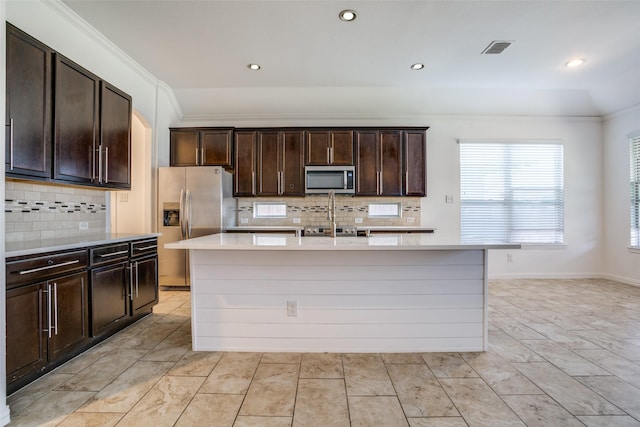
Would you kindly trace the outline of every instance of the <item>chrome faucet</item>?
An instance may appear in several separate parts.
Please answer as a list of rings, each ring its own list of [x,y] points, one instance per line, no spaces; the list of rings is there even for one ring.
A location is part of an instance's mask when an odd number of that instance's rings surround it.
[[[329,237],[336,237],[336,226],[335,211],[336,207],[335,202],[335,194],[333,190],[328,192],[327,213],[327,219],[329,220],[330,232]]]

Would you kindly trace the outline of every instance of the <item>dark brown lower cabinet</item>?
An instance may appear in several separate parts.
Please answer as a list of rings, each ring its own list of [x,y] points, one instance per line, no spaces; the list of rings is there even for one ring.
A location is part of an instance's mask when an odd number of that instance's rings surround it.
[[[9,384],[27,375],[42,369],[50,362],[72,355],[89,340],[88,283],[86,271],[66,276],[51,279],[45,282],[27,285],[8,290],[6,299],[7,321],[6,337],[7,351],[7,379]]]
[[[7,392],[11,393],[142,317],[152,312],[152,308],[158,301],[158,287],[157,238],[148,238],[86,248],[9,258],[6,265],[6,356]]]
[[[92,320],[92,336],[98,336],[114,328],[115,324],[127,318],[128,316],[127,304],[128,300],[127,290],[128,284],[128,262],[122,262],[109,266],[91,269]]]

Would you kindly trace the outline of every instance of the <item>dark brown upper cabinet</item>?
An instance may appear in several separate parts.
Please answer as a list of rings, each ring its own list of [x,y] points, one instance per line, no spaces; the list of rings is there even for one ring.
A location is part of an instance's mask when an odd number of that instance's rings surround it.
[[[100,81],[100,137],[98,149],[101,150],[98,161],[102,163],[100,180],[103,186],[114,188],[130,189],[131,185],[131,128],[132,104],[130,96],[106,82]]]
[[[404,195],[409,196],[426,196],[426,130],[410,130],[404,132],[404,172],[405,176]]]
[[[402,130],[356,130],[356,195],[369,196],[401,196],[403,184],[402,167]]]
[[[234,196],[256,196],[256,144],[258,132],[253,130],[235,130],[234,142]]]
[[[257,159],[258,163],[257,172],[258,187],[256,195],[261,196],[304,196],[303,149],[304,131],[298,130],[274,130],[272,131],[259,131],[257,141]]]
[[[33,177],[39,179],[47,179],[51,177],[52,117],[52,50],[18,29],[7,23],[6,30],[6,118],[5,169],[7,176],[23,177]]]
[[[233,133],[233,128],[199,129],[170,129],[170,166],[219,166],[232,167]]]
[[[7,60],[6,175],[11,177],[117,189],[130,189],[131,163],[131,97],[105,82],[84,68],[12,26],[7,24]]]
[[[54,179],[78,184],[99,185],[102,174],[102,166],[99,161],[100,157],[98,141],[99,123],[99,78],[72,61],[56,53],[56,62],[54,146]]]
[[[354,165],[353,151],[354,153],[353,130],[310,130],[307,132],[305,165]]]

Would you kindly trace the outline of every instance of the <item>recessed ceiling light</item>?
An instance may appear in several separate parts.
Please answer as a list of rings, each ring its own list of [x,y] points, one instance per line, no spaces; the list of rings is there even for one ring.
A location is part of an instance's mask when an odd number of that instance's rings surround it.
[[[355,11],[353,10],[344,10],[339,13],[339,16],[340,20],[347,22],[353,21],[356,19],[357,15]]]
[[[252,64],[248,64],[247,67],[248,69],[256,71],[261,69],[261,66],[259,64],[255,64],[251,63]]]
[[[425,65],[421,63],[415,63],[410,66],[411,70],[420,70],[424,69]]]
[[[581,65],[586,61],[582,58],[577,58],[571,60],[565,64],[568,67],[576,67]]]

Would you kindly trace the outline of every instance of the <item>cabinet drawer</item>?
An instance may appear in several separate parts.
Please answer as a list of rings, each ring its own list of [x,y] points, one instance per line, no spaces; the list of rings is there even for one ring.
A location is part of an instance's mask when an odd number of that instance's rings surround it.
[[[137,257],[156,254],[157,252],[157,239],[152,239],[138,241],[131,242],[131,253],[132,257]]]
[[[129,242],[124,243],[95,247],[90,249],[91,266],[96,266],[120,261],[127,260],[129,256]]]
[[[86,268],[88,263],[86,249],[76,251],[57,253],[52,253],[31,257],[7,260],[6,267],[6,281],[7,287],[15,287],[15,285],[43,280],[66,273],[82,270]]]

